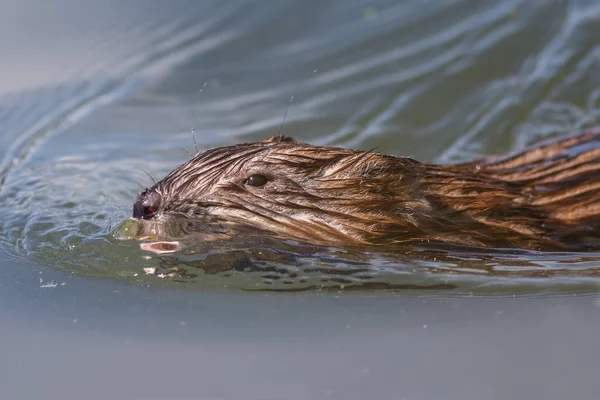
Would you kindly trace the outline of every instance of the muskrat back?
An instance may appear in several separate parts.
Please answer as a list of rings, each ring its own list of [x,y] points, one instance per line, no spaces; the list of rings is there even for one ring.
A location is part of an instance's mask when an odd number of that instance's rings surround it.
[[[278,237],[323,245],[384,247],[387,251],[403,245],[426,242],[547,250],[592,250],[600,248],[600,140],[600,127],[540,144],[506,156],[481,159],[465,163],[437,165],[375,152],[309,145],[278,134],[261,142],[216,148],[200,152],[137,197],[133,211],[133,217],[160,222],[181,218],[192,218],[205,222],[225,221],[229,224],[255,228]]]

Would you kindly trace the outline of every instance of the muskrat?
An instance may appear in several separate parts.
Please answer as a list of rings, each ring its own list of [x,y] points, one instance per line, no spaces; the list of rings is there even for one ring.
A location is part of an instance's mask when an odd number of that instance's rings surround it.
[[[554,251],[589,251],[600,247],[600,127],[542,143],[505,156],[494,156],[456,164],[432,164],[376,152],[310,145],[282,135],[273,136],[261,142],[241,144],[198,152],[193,158],[138,195],[133,208],[133,217],[160,222],[180,218],[214,221],[258,229],[276,237],[319,245],[378,247],[390,250],[406,245],[426,243]]]

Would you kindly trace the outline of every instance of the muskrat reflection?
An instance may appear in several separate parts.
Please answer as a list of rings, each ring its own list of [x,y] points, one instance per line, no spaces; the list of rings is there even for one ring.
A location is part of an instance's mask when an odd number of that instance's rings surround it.
[[[422,242],[475,246],[545,250],[591,250],[600,248],[600,174],[600,127],[543,143],[510,155],[476,160],[468,163],[439,165],[379,153],[306,144],[280,135],[258,142],[211,149],[200,153],[137,196],[133,211],[134,217],[159,223],[184,218],[256,229],[281,238],[323,245],[380,247],[391,250]]]

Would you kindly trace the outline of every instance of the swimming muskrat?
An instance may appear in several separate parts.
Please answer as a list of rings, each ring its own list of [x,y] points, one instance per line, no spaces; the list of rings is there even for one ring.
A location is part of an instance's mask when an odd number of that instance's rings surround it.
[[[458,245],[545,250],[563,250],[582,251],[600,249],[600,127],[542,143],[506,156],[493,156],[465,163],[437,165],[375,152],[316,146],[299,142],[279,134],[257,143],[246,143],[203,151],[137,196],[133,209],[133,217],[147,220],[164,221],[180,218],[214,221],[258,229],[281,238],[322,245],[383,247],[387,250],[422,242]]]

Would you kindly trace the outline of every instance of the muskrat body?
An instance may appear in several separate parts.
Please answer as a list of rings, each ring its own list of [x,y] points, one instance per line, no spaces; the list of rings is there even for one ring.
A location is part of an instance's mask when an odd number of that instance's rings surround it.
[[[323,245],[384,247],[388,250],[422,242],[474,246],[551,250],[590,251],[600,247],[600,127],[543,143],[506,156],[486,158],[459,164],[437,165],[375,152],[309,145],[278,135],[257,143],[246,143],[203,151],[137,196],[133,211],[134,218],[160,221],[187,217],[209,222],[214,221],[254,228],[282,238]]]

